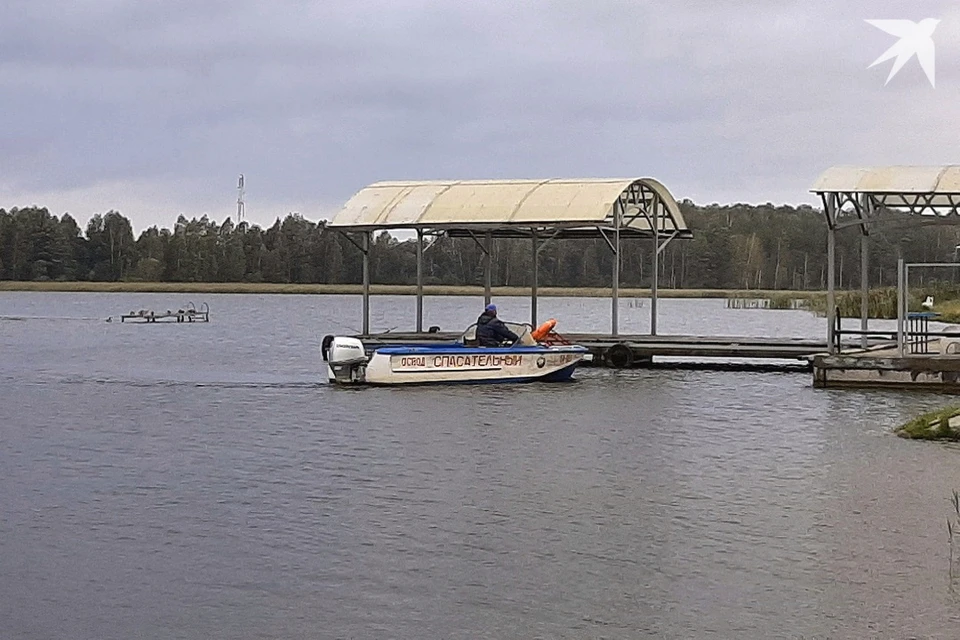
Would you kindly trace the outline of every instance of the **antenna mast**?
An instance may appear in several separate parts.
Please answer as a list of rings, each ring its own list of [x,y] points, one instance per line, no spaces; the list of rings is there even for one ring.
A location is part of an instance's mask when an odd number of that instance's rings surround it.
[[[238,223],[242,221],[245,208],[244,197],[244,175],[240,173],[238,185],[237,215],[238,219]]]

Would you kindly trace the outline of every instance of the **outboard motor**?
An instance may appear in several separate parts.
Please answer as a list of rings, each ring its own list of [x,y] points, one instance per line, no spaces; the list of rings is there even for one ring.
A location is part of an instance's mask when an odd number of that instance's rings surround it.
[[[321,353],[323,361],[326,362],[330,359],[328,357],[330,347],[335,336],[331,335],[327,335],[322,339],[321,346]]]
[[[329,366],[329,377],[339,383],[348,384],[362,383],[365,379],[365,370],[368,359],[362,343],[359,339],[346,337],[334,337],[329,342],[321,347]]]

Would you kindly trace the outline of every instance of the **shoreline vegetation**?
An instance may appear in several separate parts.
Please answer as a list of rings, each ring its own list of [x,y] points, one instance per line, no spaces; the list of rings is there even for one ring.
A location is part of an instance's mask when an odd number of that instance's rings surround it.
[[[162,228],[156,225],[135,234],[129,219],[116,210],[94,214],[84,227],[67,212],[55,214],[45,207],[0,209],[0,281],[47,282],[190,283],[268,283],[277,285],[354,284],[361,282],[364,265],[358,238],[329,229],[326,220],[312,221],[292,212],[266,228],[246,222],[177,216],[173,224]],[[679,291],[803,292],[803,299],[826,290],[829,277],[826,228],[822,212],[808,206],[746,205],[698,205],[686,199],[678,203],[694,236],[659,248],[656,266],[648,240],[623,239],[619,280],[627,296],[651,288],[655,265],[661,289]],[[896,287],[898,256],[912,262],[957,261],[956,272],[919,273],[914,281],[922,287],[939,282],[960,283],[960,264],[955,249],[960,243],[960,230],[952,226],[937,225],[896,232],[890,239],[878,233],[866,239],[870,257],[868,279],[873,287]],[[573,286],[577,296],[591,290],[608,291],[616,257],[604,239],[596,238],[545,242],[537,251],[538,282],[548,296]],[[442,236],[430,240],[421,255],[423,283],[450,292],[445,283],[482,285],[487,254],[473,239]],[[418,274],[417,242],[380,232],[370,236],[368,268],[371,282],[410,287]],[[527,238],[503,238],[490,246],[490,279],[496,285],[523,290],[532,284],[533,258]],[[835,281],[839,290],[854,290],[862,279],[861,240],[857,233],[840,233],[836,239]],[[881,214],[880,218],[894,223],[900,216]],[[337,291],[319,286],[305,291]],[[685,298],[719,294],[682,294]],[[229,284],[230,291],[251,291]]]
[[[0,281],[0,291],[40,292],[197,293],[222,294],[281,294],[360,295],[364,287],[358,284],[310,284],[223,282],[140,282],[134,281],[114,282],[68,281]],[[657,290],[659,299],[741,299],[782,301],[825,299],[825,293],[806,291],[767,291],[724,289],[661,289]],[[538,297],[594,297],[609,298],[612,294],[610,287],[538,287]],[[424,296],[450,296],[481,297],[485,294],[483,286],[443,285],[423,285]],[[413,285],[370,284],[371,295],[416,295],[417,287]],[[493,286],[491,294],[496,297],[530,297],[530,287]],[[619,298],[651,298],[650,289],[620,287]]]

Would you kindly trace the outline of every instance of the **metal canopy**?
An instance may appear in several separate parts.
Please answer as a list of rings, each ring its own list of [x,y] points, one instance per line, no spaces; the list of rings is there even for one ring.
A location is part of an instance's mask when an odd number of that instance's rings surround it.
[[[618,305],[621,264],[621,239],[626,238],[652,238],[653,279],[651,289],[651,336],[657,332],[657,298],[660,254],[671,240],[693,238],[676,201],[663,184],[650,178],[580,179],[377,182],[356,193],[326,227],[349,236],[353,231],[362,235],[361,242],[352,241],[363,254],[363,334],[369,334],[370,247],[373,231],[415,229],[417,234],[417,333],[423,330],[423,241],[429,235],[473,238],[485,255],[485,302],[491,299],[491,253],[493,240],[499,238],[525,238],[530,240],[532,253],[531,324],[537,325],[538,275],[538,257],[547,242],[557,239],[603,239],[614,254],[612,273],[612,335],[618,335]]]
[[[488,233],[497,238],[531,237],[531,229],[552,231],[555,238],[598,238],[617,229],[625,237],[654,237],[653,214],[656,213],[657,235],[692,238],[676,201],[667,189],[655,179],[637,179],[585,179],[380,182],[370,185],[354,195],[328,225],[330,228],[353,231],[370,231],[394,229],[417,229],[445,233],[453,237],[463,237],[478,232]],[[621,207],[619,226],[614,209],[616,201]]]
[[[937,220],[960,215],[960,165],[928,166],[903,166],[866,167],[850,166],[835,166],[821,174],[810,189],[822,199],[828,230],[828,272],[827,311],[829,352],[834,354],[838,347],[834,341],[837,317],[835,302],[836,258],[836,231],[854,225],[860,229],[861,279],[861,347],[866,348],[868,335],[869,265],[867,238],[871,226],[881,221],[879,214],[884,211],[897,212]],[[898,303],[898,320],[902,327],[904,308]],[[840,222],[844,216],[850,217],[851,212],[855,219]]]
[[[898,166],[876,167],[838,166],[829,169],[819,176],[810,191],[819,195],[827,208],[829,199],[834,198],[838,214],[848,205],[860,216],[864,215],[867,204],[874,211],[885,209],[916,215],[939,216],[960,215],[960,166],[956,165],[940,166]]]

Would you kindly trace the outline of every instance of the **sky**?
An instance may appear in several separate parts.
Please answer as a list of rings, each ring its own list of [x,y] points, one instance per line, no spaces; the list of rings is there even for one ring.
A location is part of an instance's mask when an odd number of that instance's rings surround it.
[[[818,204],[808,188],[831,165],[936,165],[960,163],[960,2],[689,0],[671,2],[535,0],[380,0],[315,2],[232,0],[4,0],[0,9],[0,208],[40,206],[86,223],[92,215],[116,209],[130,219],[136,233],[152,225],[171,228],[178,215],[237,220],[238,176],[245,175],[245,220],[264,226],[292,212],[314,221],[331,218],[355,192],[380,180],[649,177],[662,181],[678,200],[710,203]],[[931,86],[915,57],[886,85],[893,60],[867,68],[898,39],[864,20],[940,18],[936,33],[936,88]]]

